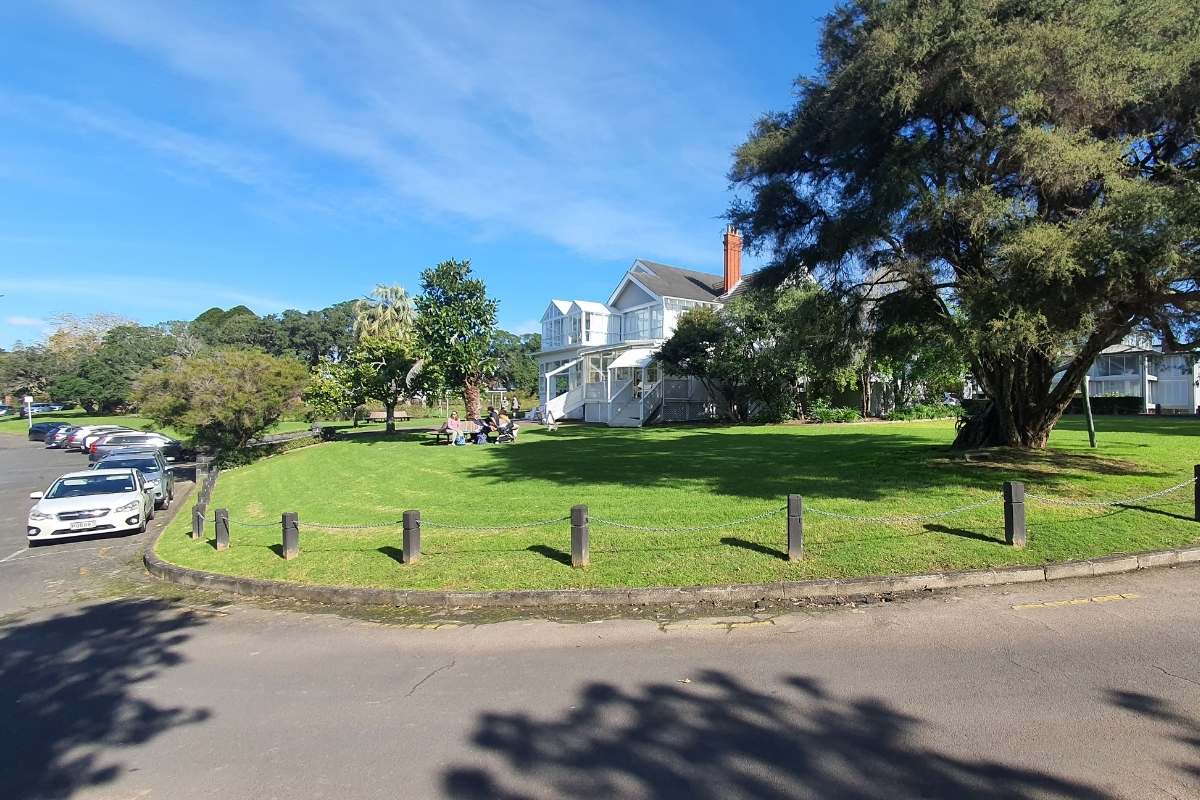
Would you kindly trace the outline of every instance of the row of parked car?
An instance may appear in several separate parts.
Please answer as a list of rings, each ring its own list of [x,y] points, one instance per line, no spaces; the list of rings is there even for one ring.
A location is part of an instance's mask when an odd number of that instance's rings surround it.
[[[34,415],[61,411],[67,408],[65,404],[49,403],[33,403],[30,407],[30,411]],[[0,416],[25,414],[25,406],[13,406],[0,404]]]
[[[174,471],[170,462],[186,456],[181,443],[160,433],[134,430],[117,425],[95,425],[77,426],[59,422],[34,423],[29,432],[29,440],[44,441],[47,448],[86,452],[89,460],[89,469],[61,475],[45,492],[34,492],[29,496],[38,501],[28,514],[27,536],[30,546],[49,540],[111,532],[143,531],[158,509],[169,508],[174,496]]]

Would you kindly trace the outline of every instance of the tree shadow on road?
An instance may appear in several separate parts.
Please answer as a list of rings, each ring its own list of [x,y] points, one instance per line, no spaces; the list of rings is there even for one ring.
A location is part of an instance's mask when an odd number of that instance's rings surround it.
[[[123,600],[76,609],[43,620],[11,623],[0,628],[0,750],[0,798],[67,798],[86,788],[111,783],[124,769],[113,757],[115,749],[141,744],[174,727],[208,719],[208,710],[161,706],[135,694],[137,684],[154,678],[164,669],[183,661],[177,649],[190,635],[185,631],[204,622],[161,601]]]
[[[708,670],[686,685],[652,684],[631,692],[601,682],[588,685],[570,708],[553,719],[539,719],[527,713],[482,714],[472,741],[482,750],[502,757],[511,771],[506,778],[475,765],[450,767],[442,776],[445,795],[462,800],[532,797],[616,798],[620,797],[716,799],[821,797],[872,800],[913,797],[994,800],[1022,797],[1105,798],[1102,790],[1030,768],[961,757],[923,745],[916,738],[924,724],[873,697],[843,698],[826,691],[817,681],[796,675],[779,686],[751,686],[726,673]]]
[[[1110,704],[1151,720],[1173,726],[1174,730],[1170,736],[1175,741],[1191,749],[1194,760],[1190,763],[1173,763],[1173,767],[1193,781],[1200,780],[1200,719],[1176,708],[1172,703],[1156,696],[1139,692],[1116,690],[1109,690],[1107,699]]]

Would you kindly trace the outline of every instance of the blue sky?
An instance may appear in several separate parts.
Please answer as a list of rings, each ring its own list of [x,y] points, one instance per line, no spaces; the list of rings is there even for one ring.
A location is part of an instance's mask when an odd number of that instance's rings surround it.
[[[789,106],[793,78],[814,68],[818,21],[830,3],[573,2],[227,2],[171,3],[125,0],[0,3],[0,318],[0,347],[38,339],[54,313],[108,311],[146,322],[191,318],[208,307],[244,303],[259,313],[320,307],[367,293],[379,281],[417,288],[419,270],[447,258],[469,258],[500,304],[500,321],[508,330],[531,330],[550,297],[603,299],[633,258],[642,257],[719,272],[730,153],[762,112]]]

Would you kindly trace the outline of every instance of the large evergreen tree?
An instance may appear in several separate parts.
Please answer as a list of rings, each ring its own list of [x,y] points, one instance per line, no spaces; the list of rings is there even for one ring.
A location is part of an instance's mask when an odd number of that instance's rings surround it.
[[[772,249],[782,270],[810,270],[827,285],[849,290],[867,274],[904,293],[910,303],[958,341],[991,404],[961,429],[957,444],[1042,447],[1096,355],[1138,327],[1154,328],[1171,346],[1194,334],[1200,310],[1200,14],[1194,0],[859,0],[843,4],[825,20],[819,73],[799,80],[794,108],[762,118],[736,156],[731,178],[745,193],[730,213],[755,247]]]
[[[422,292],[416,299],[418,340],[425,360],[424,370],[441,385],[458,388],[461,392],[468,417],[478,417],[480,409],[480,392],[485,378],[495,370],[495,354],[492,346],[497,312],[497,302],[488,297],[485,284],[473,276],[470,261],[449,260],[423,271],[421,277]]]

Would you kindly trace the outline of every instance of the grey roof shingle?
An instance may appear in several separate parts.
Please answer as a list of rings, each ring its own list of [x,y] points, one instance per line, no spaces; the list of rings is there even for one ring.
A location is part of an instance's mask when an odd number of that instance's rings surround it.
[[[637,280],[659,295],[685,299],[704,301],[716,301],[723,293],[723,276],[691,270],[642,259],[637,259],[655,274],[635,273]]]

